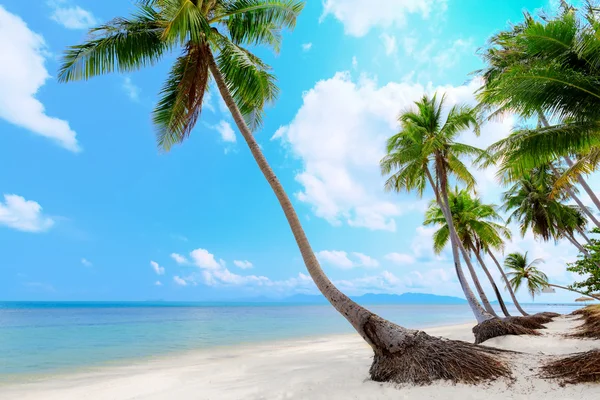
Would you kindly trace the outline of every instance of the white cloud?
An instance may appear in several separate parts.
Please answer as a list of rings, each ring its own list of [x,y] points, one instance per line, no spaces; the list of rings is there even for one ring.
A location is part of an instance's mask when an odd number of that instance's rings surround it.
[[[403,37],[402,41],[402,45],[406,54],[411,55],[414,53],[418,42],[418,40],[415,36],[409,35],[407,35]]]
[[[0,62],[0,117],[11,123],[52,140],[68,150],[75,152],[81,151],[74,132],[66,121],[46,115],[44,105],[34,97],[50,76],[44,65],[46,56],[48,55],[43,37],[31,31],[21,18],[8,12],[0,4],[0,53],[4,59],[11,62]]]
[[[242,261],[238,260],[234,260],[233,262],[236,267],[243,269],[249,269],[253,267],[253,265],[250,261],[244,260]]]
[[[44,216],[42,212],[42,208],[36,201],[26,200],[20,196],[12,194],[4,194],[4,202],[0,201],[0,224],[18,230],[28,232],[43,232],[49,230],[54,224],[54,219]]]
[[[462,55],[474,49],[473,40],[471,39],[466,40],[462,39],[457,39],[459,40],[454,41],[450,47],[440,52],[433,58],[433,62],[442,70],[453,67],[459,62]]]
[[[48,4],[53,8],[53,12],[51,16],[52,19],[66,28],[71,29],[87,29],[99,23],[96,18],[88,11],[78,6],[68,6],[66,0],[49,0]]]
[[[190,254],[191,259],[195,265],[203,269],[217,270],[222,266],[215,259],[214,255],[208,252],[207,250],[199,248],[200,249],[193,250]]]
[[[317,253],[316,255],[322,263],[332,265],[341,268],[352,268],[355,264],[348,258],[348,254],[344,251],[329,251],[325,250]]]
[[[132,101],[137,102],[139,101],[139,96],[141,89],[133,83],[130,77],[125,77],[123,82],[123,86],[122,86],[125,92]]]
[[[350,35],[359,37],[367,34],[369,30],[376,26],[383,28],[394,26],[400,26],[404,25],[409,14],[418,14],[425,18],[434,12],[440,12],[446,10],[446,0],[421,0],[417,1],[413,0],[372,0],[368,1],[360,0],[324,0],[324,10],[320,20],[331,14],[343,24],[345,32]]]
[[[93,263],[86,259],[87,258],[82,258],[81,261],[82,265],[86,267],[88,267],[88,268],[93,266]]]
[[[381,39],[385,49],[387,55],[389,56],[394,54],[397,52],[397,48],[396,37],[385,33],[384,33],[380,35],[380,39]]]
[[[310,43],[305,43],[301,46],[303,51],[306,52],[310,51],[313,45],[313,44],[309,42]]]
[[[401,253],[390,253],[384,256],[386,257],[384,258],[396,264],[401,265],[407,265],[414,264],[416,260],[412,255]]]
[[[164,275],[165,271],[164,267],[161,267],[158,263],[154,261],[150,261],[150,264],[153,269],[157,275]]]
[[[376,81],[363,77],[355,84],[348,73],[336,73],[333,78],[317,82],[313,88],[304,94],[303,104],[290,124],[279,129],[272,138],[280,140],[303,164],[296,178],[303,188],[296,195],[299,200],[310,205],[315,215],[325,219],[333,225],[346,225],[374,230],[396,231],[396,217],[415,211],[423,212],[428,201],[414,201],[414,195],[387,194],[382,190],[385,179],[380,173],[379,163],[384,154],[386,139],[398,131],[397,115],[425,93],[446,92],[448,108],[457,102],[475,104],[474,93],[482,84],[478,78],[465,85],[456,87],[450,86],[440,87],[426,86],[406,81],[397,83],[392,82],[378,88]],[[468,143],[482,147],[510,133],[512,126],[511,121],[487,123],[483,128],[481,137],[476,139],[473,133],[465,133],[460,139]]]
[[[362,253],[354,252],[352,254],[357,260],[357,265],[367,267],[377,267],[379,266],[379,262],[375,259],[369,256]]]
[[[163,285],[160,281],[156,281],[154,285],[157,286],[162,286]]]
[[[352,65],[354,69],[357,69],[358,65],[358,61],[356,56],[353,56],[352,59]]]
[[[179,264],[187,264],[189,261],[183,256],[177,253],[173,253],[169,256],[172,258]]]
[[[173,280],[177,285],[182,286],[186,286],[188,285],[187,281],[182,278],[178,276],[175,276],[174,275]]]
[[[221,120],[218,124],[213,127],[220,134],[221,138],[224,142],[235,143],[236,141],[236,135],[230,124],[226,121],[225,120]]]

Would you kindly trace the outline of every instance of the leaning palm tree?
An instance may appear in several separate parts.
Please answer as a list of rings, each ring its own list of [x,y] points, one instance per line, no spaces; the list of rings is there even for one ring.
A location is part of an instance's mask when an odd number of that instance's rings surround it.
[[[449,235],[455,267],[459,282],[478,323],[474,329],[477,343],[494,336],[510,334],[532,333],[500,320],[482,308],[471,289],[462,270],[460,258],[461,252],[469,270],[475,271],[468,255],[458,236],[454,224],[449,203],[448,190],[448,181],[452,178],[472,188],[475,183],[475,179],[460,158],[466,156],[479,157],[483,156],[483,151],[472,146],[456,141],[458,135],[471,127],[478,133],[479,127],[476,111],[468,106],[458,105],[451,107],[444,121],[443,117],[444,95],[438,100],[436,94],[432,97],[425,96],[419,101],[415,102],[416,109],[409,109],[400,114],[401,131],[388,139],[387,154],[380,162],[383,175],[391,174],[385,185],[386,190],[399,192],[416,190],[421,197],[428,186],[432,189],[437,203],[449,228]]]
[[[559,184],[578,182],[600,210],[600,201],[582,175],[592,172],[600,165],[599,153],[600,143],[600,94],[597,83],[600,76],[600,51],[600,22],[596,8],[588,0],[584,17],[580,19],[575,9],[564,0],[557,16],[537,18],[526,12],[523,22],[495,35],[490,39],[488,48],[482,52],[486,67],[478,72],[484,77],[484,85],[477,94],[482,106],[492,111],[492,116],[510,112],[518,114],[524,118],[539,116],[542,123],[535,129],[524,129],[502,141],[502,167],[512,171],[515,176],[546,163],[563,159],[569,167]],[[544,114],[552,116],[562,122],[551,127]],[[595,224],[600,226],[595,216],[588,214]],[[579,156],[577,161],[571,160],[573,155]],[[580,200],[574,194],[575,202]]]
[[[383,319],[357,304],[337,289],[321,269],[290,200],[254,138],[252,130],[260,126],[264,106],[274,100],[278,92],[274,76],[267,65],[248,49],[260,45],[279,50],[282,28],[293,28],[304,4],[295,0],[139,0],[136,13],[131,18],[118,18],[91,30],[89,41],[67,49],[58,78],[63,82],[82,80],[113,72],[129,72],[151,66],[175,51],[180,52],[162,89],[153,116],[159,146],[166,150],[188,138],[199,117],[210,81],[214,81],[251,153],[282,207],[306,266],[317,287],[328,300],[352,325],[374,351],[374,360],[370,371],[373,379],[383,381],[428,383],[436,379],[471,382],[508,375],[509,371],[505,364],[495,359],[496,350],[481,348],[467,343],[433,338],[420,331],[406,329]]]
[[[450,207],[458,235],[465,248],[476,256],[480,264],[492,286],[502,310],[505,316],[510,316],[497,286],[483,259],[483,254],[488,254],[496,262],[507,288],[516,307],[524,316],[528,315],[521,307],[506,277],[502,268],[493,254],[491,249],[500,250],[504,248],[504,238],[510,239],[511,231],[499,222],[502,220],[494,205],[485,204],[478,198],[472,196],[466,189],[456,190],[449,192]],[[448,243],[448,228],[441,210],[433,201],[425,215],[425,225],[435,225],[440,227],[434,234],[434,251],[439,254]]]
[[[600,296],[585,293],[569,287],[550,283],[546,274],[539,269],[538,265],[544,262],[540,257],[530,262],[527,257],[528,253],[522,253],[516,252],[508,255],[505,260],[504,267],[508,270],[509,282],[516,292],[525,283],[527,290],[533,299],[535,296],[540,294],[544,289],[549,287],[561,289],[588,296],[600,300]]]

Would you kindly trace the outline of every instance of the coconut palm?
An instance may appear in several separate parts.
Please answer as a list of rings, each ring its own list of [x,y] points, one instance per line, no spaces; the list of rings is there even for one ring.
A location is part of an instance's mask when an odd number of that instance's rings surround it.
[[[270,67],[248,49],[260,45],[279,50],[282,29],[293,28],[304,4],[295,0],[141,0],[136,3],[137,11],[130,18],[118,18],[91,30],[89,39],[85,43],[68,48],[58,78],[63,82],[82,80],[113,72],[130,72],[151,66],[174,52],[180,51],[160,93],[153,116],[159,146],[166,151],[190,135],[200,115],[205,95],[213,79],[251,153],[278,200],[287,219],[307,269],[319,290],[352,325],[374,351],[374,361],[370,371],[373,380],[424,383],[436,379],[470,382],[507,375],[509,371],[503,363],[498,364],[493,356],[496,352],[462,342],[451,342],[431,337],[419,331],[405,329],[381,318],[357,304],[337,289],[321,269],[290,200],[254,138],[252,130],[260,126],[264,106],[275,100],[278,90]],[[457,353],[467,355],[457,365]],[[481,369],[491,363],[496,363],[492,369]],[[437,350],[426,352],[424,348]]]
[[[488,47],[482,54],[487,66],[480,73],[484,79],[484,85],[477,94],[482,106],[492,110],[495,115],[508,111],[518,114],[525,118],[540,116],[542,127],[522,130],[497,144],[496,149],[502,151],[502,168],[517,177],[530,169],[563,158],[569,167],[559,185],[579,183],[600,210],[600,201],[582,176],[595,170],[599,166],[598,148],[600,142],[600,94],[598,90],[600,47],[599,23],[596,11],[588,1],[585,19],[580,19],[572,6],[563,1],[559,14],[552,18],[544,17],[536,20],[530,13],[525,13],[523,22],[493,36]],[[552,126],[547,122],[544,112],[564,122]],[[594,216],[588,214],[595,224],[600,225]],[[580,159],[574,162],[570,157],[576,154]],[[579,200],[575,194],[575,201]]]
[[[525,283],[527,287],[527,290],[533,299],[535,295],[539,295],[544,289],[550,287],[557,288],[592,297],[600,301],[599,296],[582,292],[572,288],[550,283],[546,274],[539,269],[538,265],[544,262],[540,257],[529,262],[527,252],[523,253],[516,252],[508,255],[505,260],[504,265],[508,272],[509,281],[515,292]]]
[[[512,290],[502,268],[493,254],[491,249],[500,250],[504,248],[504,238],[510,239],[511,235],[510,230],[500,223],[502,219],[498,213],[495,206],[482,203],[478,197],[474,197],[465,189],[460,190],[456,189],[449,193],[450,207],[457,233],[465,248],[476,256],[491,284],[504,314],[507,318],[509,314],[499,290],[483,259],[483,254],[488,254],[495,261],[513,301],[518,310],[524,315],[528,315],[521,307]],[[433,235],[435,252],[439,254],[448,242],[448,228],[440,208],[433,201],[425,215],[425,223],[423,224],[441,226]]]
[[[510,254],[506,257],[504,262],[505,268],[509,271],[507,274],[509,281],[515,292],[519,290],[525,282],[527,289],[532,298],[541,293],[543,289],[549,286],[547,275],[538,269],[537,266],[544,261],[539,258],[529,261],[527,252],[523,253],[514,252]]]
[[[399,120],[401,124],[401,131],[387,140],[387,154],[380,162],[383,175],[391,174],[385,185],[385,190],[398,192],[415,190],[421,197],[428,186],[433,190],[436,201],[443,213],[448,227],[455,268],[460,285],[479,324],[474,329],[477,343],[497,335],[531,333],[531,332],[501,321],[483,308],[476,298],[467,281],[461,266],[459,251],[472,274],[476,278],[473,266],[468,255],[457,234],[450,211],[448,194],[449,178],[465,184],[472,188],[476,181],[460,158],[465,156],[482,157],[485,152],[472,146],[455,141],[459,134],[471,127],[478,134],[479,126],[476,110],[464,105],[456,105],[450,108],[444,121],[443,117],[444,95],[438,100],[437,94],[431,97],[426,95],[419,101],[415,102],[416,109],[409,109],[401,113]]]

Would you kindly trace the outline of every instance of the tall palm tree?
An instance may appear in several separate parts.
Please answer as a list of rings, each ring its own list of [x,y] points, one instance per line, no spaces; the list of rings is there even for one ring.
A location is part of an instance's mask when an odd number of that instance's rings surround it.
[[[471,382],[508,375],[508,368],[493,357],[496,352],[462,342],[433,338],[420,331],[408,330],[381,318],[354,302],[335,287],[320,267],[291,202],[280,182],[269,165],[251,131],[260,126],[264,105],[275,100],[278,90],[269,66],[247,48],[262,45],[278,51],[281,40],[281,29],[293,28],[305,3],[295,0],[138,0],[136,13],[131,18],[117,18],[90,31],[90,38],[82,44],[70,47],[63,60],[58,78],[63,82],[82,80],[113,72],[130,72],[151,66],[175,51],[180,52],[162,89],[153,116],[159,147],[168,151],[172,145],[184,141],[191,133],[200,114],[209,83],[213,79],[251,153],[282,207],[308,271],[317,287],[328,300],[352,325],[374,351],[374,360],[370,371],[373,379],[400,382],[428,382],[437,379]],[[467,354],[456,369],[455,351]],[[494,363],[494,369],[473,368]],[[434,348],[440,351],[426,353],[423,348]]]
[[[516,113],[526,118],[539,115],[543,125],[536,129],[522,130],[501,142],[503,147],[503,166],[517,176],[534,167],[563,158],[569,167],[559,184],[579,182],[599,210],[600,201],[581,174],[593,172],[600,164],[598,149],[600,145],[600,94],[597,83],[600,76],[599,60],[600,56],[600,22],[597,11],[590,2],[586,2],[587,13],[583,19],[578,18],[575,8],[563,1],[560,12],[553,18],[544,17],[537,19],[525,12],[523,22],[493,36],[483,54],[486,67],[480,71],[485,83],[477,94],[482,106],[493,110],[495,115],[508,111]],[[564,122],[551,127],[543,113],[553,116]],[[576,153],[580,158],[576,163],[570,158]],[[599,225],[595,216],[590,215],[594,223]],[[579,200],[575,194],[574,199]]]
[[[483,309],[470,288],[462,270],[459,252],[462,252],[467,266],[474,271],[468,256],[458,236],[452,219],[448,196],[448,182],[451,177],[472,187],[476,181],[460,158],[464,156],[481,156],[483,151],[472,146],[456,142],[457,135],[472,127],[478,134],[479,128],[476,111],[468,106],[460,105],[452,106],[444,122],[443,117],[444,95],[438,101],[437,94],[430,98],[426,95],[419,101],[415,102],[416,110],[410,109],[405,111],[400,115],[401,131],[388,139],[387,154],[380,162],[383,175],[391,174],[385,185],[386,190],[392,190],[398,192],[416,190],[421,197],[427,186],[431,187],[448,226],[455,267],[460,284],[476,318],[481,323],[492,318],[492,314]]]
[[[546,288],[551,287],[565,290],[592,297],[600,301],[600,296],[582,292],[572,288],[550,283],[546,274],[539,270],[537,266],[545,261],[540,258],[536,259],[530,262],[527,257],[528,253],[522,253],[516,252],[508,255],[505,260],[505,267],[508,271],[509,281],[516,292],[524,282],[527,286],[527,290],[532,297],[532,299]]]
[[[456,190],[449,192],[450,207],[458,235],[466,249],[474,254],[489,280],[494,290],[504,315],[508,318],[509,314],[499,290],[483,259],[483,254],[490,255],[497,265],[515,305],[524,316],[528,314],[523,310],[510,286],[502,268],[492,253],[492,249],[501,250],[504,246],[504,238],[510,239],[512,233],[501,223],[502,219],[498,213],[495,206],[482,203],[480,199],[472,196],[466,189]],[[441,227],[434,233],[434,249],[437,254],[448,244],[448,228],[440,208],[433,201],[425,215],[425,225],[436,225]]]

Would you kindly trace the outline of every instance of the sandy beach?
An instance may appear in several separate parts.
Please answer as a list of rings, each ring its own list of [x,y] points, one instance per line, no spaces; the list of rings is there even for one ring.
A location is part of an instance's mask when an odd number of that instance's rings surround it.
[[[31,382],[0,386],[0,399],[28,400],[37,399],[53,400],[80,399],[92,400],[109,399],[117,400],[134,399],[307,399],[486,399],[490,400],[511,399],[563,399],[591,400],[600,398],[600,384],[562,385],[536,377],[541,362],[554,356],[600,348],[600,343],[592,340],[565,339],[559,335],[580,324],[572,317],[560,317],[551,322],[539,337],[520,336],[500,337],[487,341],[486,345],[523,352],[511,357],[514,381],[503,380],[477,386],[457,385],[441,382],[426,387],[401,387],[373,382],[367,377],[372,355],[370,349],[357,335],[331,336],[258,345],[233,347],[191,352],[184,355],[141,362],[129,366],[107,367],[74,374],[52,376]],[[425,329],[429,334],[472,342],[471,324]]]

